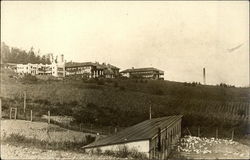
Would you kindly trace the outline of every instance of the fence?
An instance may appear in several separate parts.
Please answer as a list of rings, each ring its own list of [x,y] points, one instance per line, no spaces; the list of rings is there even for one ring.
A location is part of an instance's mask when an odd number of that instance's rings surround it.
[[[103,135],[106,135],[111,134],[117,132],[118,127],[110,127],[105,129],[100,127],[97,127],[91,124],[87,124],[81,123],[80,124],[73,122],[73,118],[71,122],[61,122],[57,120],[55,120],[59,117],[64,117],[65,119],[65,116],[61,116],[51,115],[51,113],[50,111],[44,112],[43,116],[38,116],[42,113],[39,113],[39,115],[36,114],[35,110],[27,110],[25,111],[19,108],[19,109],[16,107],[10,107],[9,109],[9,113],[8,115],[4,114],[2,118],[11,119],[17,120],[16,119],[22,120],[26,120],[32,122],[36,121],[41,122],[45,122],[49,124],[54,124],[66,129],[88,133]]]
[[[203,131],[201,127],[196,127],[198,128],[191,127],[194,129],[190,130],[187,126],[186,128],[182,129],[182,136],[188,135],[192,136],[203,137],[213,137],[217,139],[222,138],[224,138],[234,140],[235,138],[235,128],[217,128],[217,127],[210,130],[209,132],[206,130],[204,129]]]

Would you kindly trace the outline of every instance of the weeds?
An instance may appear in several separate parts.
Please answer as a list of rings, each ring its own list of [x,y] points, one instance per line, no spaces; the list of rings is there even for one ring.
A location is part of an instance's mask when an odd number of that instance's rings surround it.
[[[80,149],[81,147],[90,143],[93,142],[94,138],[92,136],[88,135],[86,136],[85,140],[81,142],[77,142],[75,139],[72,143],[72,141],[56,141],[40,140],[35,137],[31,138],[25,137],[26,136],[19,134],[13,133],[8,136],[4,138],[1,139],[3,143],[7,143],[15,145],[17,144],[20,145],[31,146],[43,149],[50,149],[55,150],[53,149],[62,150],[71,150]]]
[[[139,160],[147,160],[148,158],[146,154],[144,153],[138,152],[138,150],[134,148],[130,149],[127,146],[123,145],[125,146],[120,146],[117,151],[109,150],[105,150],[103,153],[102,150],[99,148],[98,147],[95,153],[97,154],[101,154],[100,153],[107,156],[111,156],[121,158],[133,158]]]

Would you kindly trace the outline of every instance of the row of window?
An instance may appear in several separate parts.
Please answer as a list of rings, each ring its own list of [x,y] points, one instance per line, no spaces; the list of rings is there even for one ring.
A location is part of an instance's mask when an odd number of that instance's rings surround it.
[[[91,67],[89,66],[85,66],[87,67],[71,67],[73,68],[69,67],[71,68],[66,68],[66,70],[70,70],[68,71],[75,70],[80,70],[91,69]]]

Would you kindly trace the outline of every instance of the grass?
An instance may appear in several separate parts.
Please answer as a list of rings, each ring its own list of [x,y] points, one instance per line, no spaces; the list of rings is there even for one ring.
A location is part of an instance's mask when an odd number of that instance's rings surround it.
[[[16,133],[13,133],[8,136],[9,137],[4,137],[0,140],[3,144],[7,143],[13,145],[17,145],[30,146],[39,148],[43,149],[62,150],[79,150],[81,147],[90,143],[93,142],[93,137],[86,136],[86,141],[79,142],[75,141],[74,142],[68,141],[49,141],[37,139],[35,137],[33,138],[28,138],[23,135],[18,134]]]
[[[109,150],[102,151],[100,148],[98,148],[94,151],[95,150],[92,150],[92,154],[103,155],[107,156],[111,156],[119,158],[130,158],[140,160],[147,160],[148,158],[146,154],[138,151],[138,150],[134,148],[130,149],[126,146],[120,146],[117,151]]]
[[[45,81],[39,80],[30,84],[24,84],[14,80],[8,76],[8,72],[3,73],[3,82],[1,87],[3,95],[3,117],[8,117],[9,107],[18,107],[18,118],[24,118],[22,111],[23,109],[23,91],[27,91],[27,110],[33,110],[34,116],[34,120],[41,120],[41,115],[46,115],[48,110],[55,116],[72,116],[77,120],[71,123],[71,126],[78,126],[82,123],[92,129],[102,128],[107,133],[109,127],[127,127],[148,119],[148,114],[149,106],[152,105],[152,117],[156,117],[179,114],[184,115],[183,120],[183,126],[190,128],[191,132],[196,132],[198,126],[203,126],[205,131],[213,130],[217,127],[226,128],[236,128],[236,136],[245,133],[247,119],[246,118],[249,113],[249,88],[239,88],[220,86],[207,86],[196,84],[187,85],[187,83],[183,83],[164,81],[148,81],[120,79],[108,80],[90,80],[86,81],[78,80],[52,81]]]

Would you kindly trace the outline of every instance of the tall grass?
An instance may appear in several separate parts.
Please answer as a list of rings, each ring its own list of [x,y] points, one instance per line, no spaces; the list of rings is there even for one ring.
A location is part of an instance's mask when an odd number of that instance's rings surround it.
[[[95,139],[96,138],[89,135],[86,136],[85,140],[81,142],[77,141],[64,141],[63,139],[60,141],[54,141],[42,140],[35,138],[37,137],[30,138],[26,137],[23,135],[17,133],[13,133],[6,137],[4,136],[1,140],[2,144],[6,143],[16,145],[22,145],[35,147],[43,149],[63,150],[78,150],[83,146],[88,144],[94,141]]]

